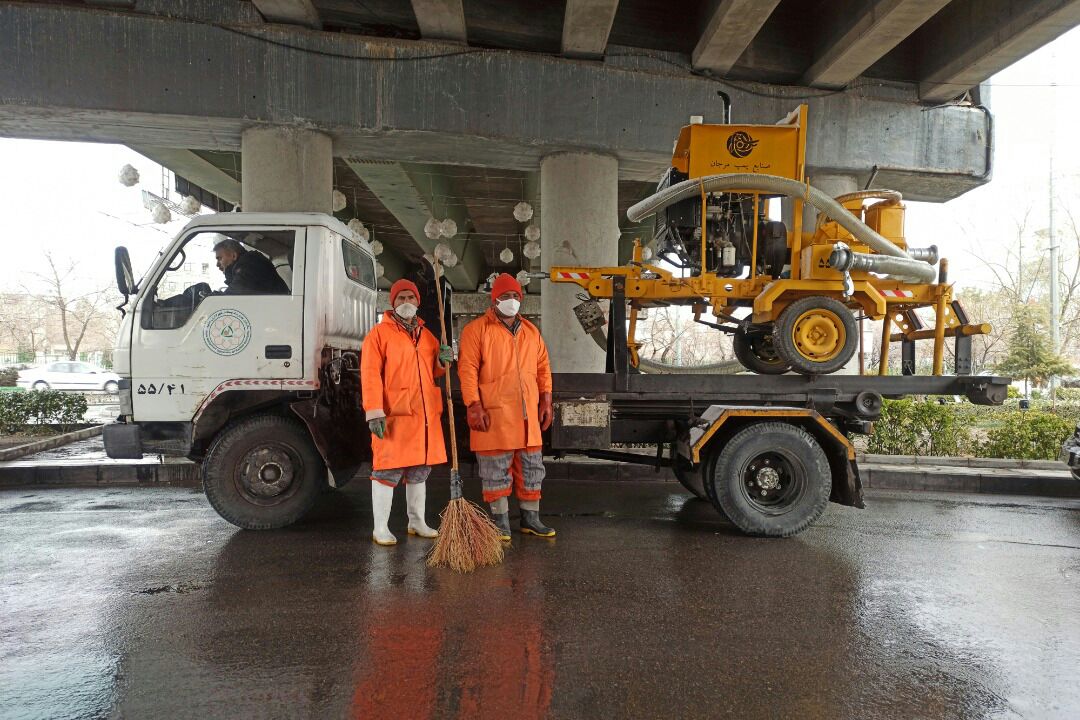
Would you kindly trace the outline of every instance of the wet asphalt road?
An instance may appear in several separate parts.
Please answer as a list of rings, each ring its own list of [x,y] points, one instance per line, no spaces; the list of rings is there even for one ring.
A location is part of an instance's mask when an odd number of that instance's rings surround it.
[[[546,487],[545,516],[560,532],[556,541],[517,537],[504,565],[466,577],[425,568],[425,542],[404,537],[403,497],[397,498],[391,527],[404,542],[388,550],[370,543],[370,509],[364,485],[326,496],[312,519],[288,531],[257,533],[238,531],[218,518],[197,491],[181,489],[22,489],[0,492],[0,718],[500,718],[1065,718],[1080,718],[1080,501],[992,496],[870,493],[866,512],[833,506],[816,526],[792,540],[747,539],[672,483],[560,483]],[[441,508],[446,495],[433,488],[429,508]]]

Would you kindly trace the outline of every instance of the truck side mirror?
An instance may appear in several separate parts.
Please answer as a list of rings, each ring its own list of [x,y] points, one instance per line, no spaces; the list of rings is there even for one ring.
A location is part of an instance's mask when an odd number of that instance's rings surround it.
[[[137,291],[133,275],[129,253],[126,247],[120,246],[115,249],[114,261],[117,286],[119,291],[126,298],[133,294]]]

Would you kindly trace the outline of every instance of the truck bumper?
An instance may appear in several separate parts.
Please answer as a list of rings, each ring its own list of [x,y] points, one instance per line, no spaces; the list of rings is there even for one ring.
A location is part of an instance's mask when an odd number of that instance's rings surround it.
[[[103,438],[107,457],[115,459],[141,459],[145,453],[175,457],[188,457],[191,450],[192,424],[188,422],[149,421],[141,423],[130,423],[116,422],[105,425],[103,429]]]
[[[113,459],[141,459],[143,455],[140,428],[137,423],[113,423],[103,426],[103,438],[106,455]]]

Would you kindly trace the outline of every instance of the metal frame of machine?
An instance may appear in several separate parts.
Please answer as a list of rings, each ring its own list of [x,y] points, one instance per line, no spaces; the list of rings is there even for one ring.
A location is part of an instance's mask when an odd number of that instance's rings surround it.
[[[549,276],[552,281],[574,283],[585,289],[593,300],[613,298],[615,278],[625,279],[625,294],[631,304],[628,339],[631,363],[638,366],[636,325],[640,309],[675,304],[693,306],[695,320],[732,334],[738,359],[749,369],[762,374],[781,374],[790,370],[809,375],[830,374],[844,366],[857,349],[856,312],[883,324],[883,338],[904,342],[904,373],[914,373],[914,341],[934,339],[933,375],[942,375],[944,338],[957,338],[957,373],[970,372],[970,336],[990,332],[990,325],[969,323],[947,280],[947,261],[938,257],[937,248],[908,248],[904,233],[904,206],[897,192],[873,189],[835,198],[843,210],[832,217],[820,214],[812,232],[803,232],[803,208],[815,190],[805,181],[806,105],[802,105],[776,125],[691,124],[682,128],[673,153],[672,165],[653,198],[681,186],[685,197],[656,210],[648,208],[643,215],[656,213],[658,256],[683,269],[682,275],[646,262],[637,241],[629,265],[609,267],[552,266]],[[765,201],[786,194],[792,199],[792,228],[767,219]],[[764,190],[753,176],[773,181],[802,183],[805,195]],[[927,307],[935,309],[934,328],[926,329],[915,311]],[[726,177],[737,184],[712,193],[706,185]],[[887,373],[888,340],[883,340],[881,374]],[[700,191],[690,198],[684,189],[695,181]],[[599,316],[595,308],[578,308],[579,315]],[[733,316],[740,307],[752,310],[746,319]],[[918,269],[919,282],[900,273]],[[708,308],[720,322],[701,319]],[[901,332],[892,336],[894,323]],[[864,207],[865,200],[879,201]]]

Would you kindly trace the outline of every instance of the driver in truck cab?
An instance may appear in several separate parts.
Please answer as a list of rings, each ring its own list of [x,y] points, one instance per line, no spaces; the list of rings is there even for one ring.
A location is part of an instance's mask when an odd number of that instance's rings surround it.
[[[425,517],[426,481],[433,465],[445,463],[447,458],[442,427],[443,400],[434,379],[446,373],[443,364],[452,361],[452,348],[440,344],[417,315],[421,292],[413,282],[401,278],[392,285],[389,295],[391,307],[367,335],[361,347],[361,384],[363,405],[371,434],[372,454],[371,486],[373,519],[373,541],[380,545],[395,545],[397,540],[387,527],[395,486],[404,481],[408,519],[408,534],[426,538],[437,538],[438,532],[427,525]]]
[[[289,289],[285,282],[278,274],[271,261],[260,252],[249,251],[237,240],[230,238],[224,238],[213,247],[219,270],[223,272],[227,288],[223,294],[289,294]]]

